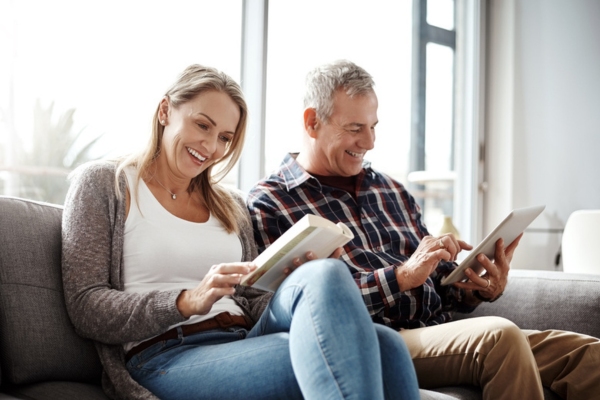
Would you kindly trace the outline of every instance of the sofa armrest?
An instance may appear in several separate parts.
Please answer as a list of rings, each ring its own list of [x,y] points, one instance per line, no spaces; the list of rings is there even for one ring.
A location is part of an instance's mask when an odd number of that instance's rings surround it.
[[[509,276],[509,282],[503,296],[494,303],[483,303],[471,314],[456,314],[454,319],[460,319],[478,316],[499,316],[509,319],[523,329],[534,329],[541,330],[550,329],[567,330],[589,335],[600,338],[600,322],[597,317],[600,313],[600,275],[567,273],[554,271],[532,270],[511,270]]]

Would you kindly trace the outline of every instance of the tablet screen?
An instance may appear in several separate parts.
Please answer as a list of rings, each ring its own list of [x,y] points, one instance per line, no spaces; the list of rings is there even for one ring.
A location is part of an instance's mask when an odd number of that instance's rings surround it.
[[[477,255],[482,253],[486,255],[490,260],[494,260],[495,248],[495,244],[500,238],[504,239],[505,246],[507,246],[532,223],[543,210],[545,205],[537,206],[516,209],[510,212],[506,218],[487,236],[483,240],[478,246],[474,248],[464,260],[459,263],[458,267],[441,281],[441,285],[448,285],[463,280],[467,278],[463,271],[469,267],[479,274],[484,270],[483,266],[476,260]]]

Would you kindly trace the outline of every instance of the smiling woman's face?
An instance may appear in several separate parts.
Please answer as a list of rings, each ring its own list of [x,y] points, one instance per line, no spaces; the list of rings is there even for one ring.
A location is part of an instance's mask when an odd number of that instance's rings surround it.
[[[240,109],[227,93],[216,91],[208,91],[177,107],[173,107],[167,99],[163,99],[160,107],[161,111],[159,115],[161,121],[166,121],[161,144],[161,154],[165,154],[170,171],[182,178],[191,179],[199,175],[223,156],[234,137],[240,117]]]

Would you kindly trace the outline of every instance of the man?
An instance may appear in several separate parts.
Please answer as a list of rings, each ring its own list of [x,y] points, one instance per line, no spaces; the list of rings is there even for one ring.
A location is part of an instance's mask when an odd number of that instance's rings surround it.
[[[287,155],[278,170],[257,184],[249,194],[248,203],[260,252],[266,248],[305,214],[310,213],[321,215],[335,222],[341,221],[351,227],[355,237],[344,249],[342,256],[352,273],[374,321],[399,329],[411,352],[421,387],[432,388],[450,385],[469,384],[482,387],[484,399],[543,399],[543,384],[565,398],[588,399],[600,394],[600,380],[597,375],[600,347],[598,339],[568,332],[550,331],[523,331],[506,319],[495,317],[486,317],[450,322],[453,311],[470,312],[483,301],[496,301],[506,287],[510,261],[519,239],[505,247],[501,240],[496,245],[495,262],[482,255],[478,258],[487,271],[481,277],[469,270],[469,281],[441,287],[440,280],[455,268],[454,260],[460,251],[472,247],[449,234],[436,238],[430,236],[422,221],[419,206],[403,185],[372,169],[363,156],[374,147],[378,104],[371,76],[361,68],[347,61],[340,61],[314,69],[307,77],[304,117],[304,145],[301,153]]]

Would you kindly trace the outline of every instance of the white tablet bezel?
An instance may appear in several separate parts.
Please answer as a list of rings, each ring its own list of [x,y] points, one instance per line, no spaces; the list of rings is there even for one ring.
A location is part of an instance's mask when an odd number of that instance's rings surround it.
[[[476,260],[477,255],[482,253],[486,255],[490,260],[494,260],[495,250],[495,245],[499,238],[503,238],[506,247],[515,240],[537,217],[545,209],[545,205],[528,207],[516,209],[510,212],[506,218],[489,234],[485,237],[479,245],[473,249],[467,257],[459,263],[458,267],[441,281],[441,285],[448,285],[468,278],[464,273],[465,269],[470,268],[479,275],[484,270],[483,266]]]

